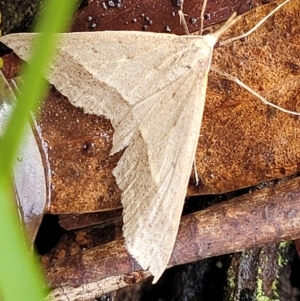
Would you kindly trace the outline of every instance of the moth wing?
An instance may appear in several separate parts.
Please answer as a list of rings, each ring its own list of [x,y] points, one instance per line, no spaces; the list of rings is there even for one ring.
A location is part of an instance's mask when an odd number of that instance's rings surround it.
[[[190,47],[194,39],[189,37],[181,37],[176,35],[118,31],[108,31],[104,32],[79,32],[58,34],[57,56],[49,65],[50,72],[45,76],[74,106],[83,108],[85,112],[98,115],[103,115],[111,120],[112,124],[115,129],[121,126],[126,126],[127,131],[121,130],[122,136],[118,137],[115,133],[112,154],[127,146],[136,127],[146,112],[139,111],[139,115],[131,116],[131,123],[123,123],[132,112],[132,108],[166,87],[174,81],[180,74],[185,72],[188,65],[195,59],[198,49],[192,54],[193,48]],[[1,36],[0,41],[12,49],[21,59],[28,61],[30,57],[32,44],[37,37],[38,33],[23,33]],[[204,38],[198,37],[198,41],[204,42]]]
[[[124,237],[129,251],[144,269],[150,268],[156,282],[167,266],[175,242],[189,178],[195,154],[203,113],[208,72],[210,65],[212,48],[206,44],[204,38],[179,37],[174,35],[127,32],[99,32],[87,33],[77,33],[59,34],[60,42],[58,55],[50,65],[51,72],[47,79],[76,106],[84,108],[86,112],[105,116],[111,120],[115,130],[112,154],[128,146],[114,171],[118,185],[122,190],[122,203],[124,207]],[[30,45],[36,34],[15,34],[1,37],[0,41],[4,43],[23,59],[28,60],[30,53]]]
[[[142,105],[148,108],[146,101],[151,102],[152,106],[143,117],[142,121],[138,126],[128,146],[114,171],[118,185],[122,190],[123,217],[124,221],[123,233],[128,251],[139,263],[144,269],[148,269],[155,277],[153,282],[157,281],[167,266],[173,249],[177,234],[189,179],[197,146],[204,107],[208,71],[211,57],[205,57],[202,62],[182,75],[175,81],[162,91],[153,95],[141,105],[134,107],[133,111],[143,111]]]
[[[178,65],[176,53],[185,47],[185,40],[175,35],[117,31],[107,31],[105,32],[79,32],[58,34],[58,52],[54,60],[49,65],[50,72],[46,77],[74,106],[83,108],[85,112],[105,116],[112,121],[114,128],[119,123],[133,106],[154,94],[166,84],[165,73],[166,69],[173,64]],[[31,46],[38,34],[34,33],[4,35],[0,40],[14,51],[22,60],[29,61],[31,52]]]

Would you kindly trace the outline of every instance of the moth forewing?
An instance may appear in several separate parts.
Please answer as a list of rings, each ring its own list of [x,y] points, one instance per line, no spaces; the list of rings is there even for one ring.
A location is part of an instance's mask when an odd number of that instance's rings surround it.
[[[153,104],[138,127],[130,143],[114,171],[119,186],[123,192],[122,196],[124,225],[123,232],[128,250],[144,269],[149,269],[155,277],[154,282],[158,280],[168,263],[176,237],[191,170],[197,145],[205,100],[205,91],[211,53],[211,49],[207,48],[204,56],[195,63],[193,56],[188,64],[181,61],[186,71],[179,76],[169,85],[146,100],[137,108],[133,108],[134,111],[138,109],[144,111],[141,106],[147,106],[148,100]],[[203,51],[203,46],[196,51],[195,47],[187,51],[199,56]],[[171,65],[165,75],[177,73],[177,67]]]
[[[115,130],[112,153],[120,150],[128,146],[114,172],[118,184],[123,191],[122,198],[124,209],[124,237],[129,251],[145,270],[149,268],[157,280],[165,269],[169,260],[176,237],[199,134],[204,106],[208,72],[210,68],[212,45],[216,39],[212,37],[187,36],[183,37],[173,35],[135,32],[92,32],[90,33],[77,33],[61,34],[58,52],[48,77],[49,81],[77,107],[82,107],[86,112],[105,116],[111,120]],[[30,54],[30,45],[36,34],[16,34],[1,38],[3,42],[15,49],[17,55],[26,61]],[[80,39],[85,43],[77,43]]]

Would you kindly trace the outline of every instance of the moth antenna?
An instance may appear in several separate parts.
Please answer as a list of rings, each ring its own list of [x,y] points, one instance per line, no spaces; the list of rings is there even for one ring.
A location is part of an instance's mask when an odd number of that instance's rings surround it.
[[[235,11],[231,16],[224,24],[223,26],[222,26],[217,30],[211,34],[210,35],[214,37],[216,41],[218,41],[221,35],[225,32],[231,27],[239,20],[241,19],[241,16],[237,16],[237,14]]]
[[[241,17],[236,17],[236,13],[233,13],[231,17],[226,21],[224,25],[211,35],[212,36],[217,40],[215,41],[219,40],[220,36],[225,32],[238,21]],[[180,24],[182,24],[184,28],[186,35],[190,35],[188,27],[185,18],[183,17],[187,15],[183,13],[183,6],[184,0],[182,0],[180,9],[178,12],[180,20]],[[207,4],[207,0],[204,0],[202,6],[200,16],[200,24],[199,35],[202,35],[203,31],[204,20],[204,16]]]
[[[199,35],[202,35],[203,31],[204,23],[204,16],[207,4],[207,0],[204,0],[202,4],[202,6],[200,16],[200,24]]]
[[[276,105],[270,102],[265,98],[241,81],[236,77],[229,74],[225,72],[220,70],[213,67],[211,67],[211,70],[219,74],[225,78],[238,84],[238,85],[246,90],[259,99],[265,104],[275,108],[285,113],[287,113],[293,115],[300,116],[300,113],[293,111],[288,110],[283,108],[283,107]]]
[[[196,161],[196,155],[194,161],[193,165],[194,169],[195,181],[195,186],[198,186],[199,184],[199,178],[197,170]]]
[[[179,10],[178,12],[180,20],[180,25],[183,25],[184,29],[186,35],[190,35],[188,27],[185,19],[184,16],[186,16],[186,14],[184,14],[182,10]]]
[[[239,36],[233,37],[219,43],[220,46],[230,43],[234,41],[248,36],[258,28],[271,16],[278,10],[283,6],[289,2],[291,0],[285,0],[284,2],[280,4],[273,10],[267,15],[263,18],[252,28],[247,32]]]
[[[288,110],[274,104],[270,102],[265,98],[244,83],[240,81],[237,77],[231,75],[223,71],[217,69],[211,66],[211,70],[219,74],[225,78],[238,84],[238,85],[246,90],[259,99],[265,104],[275,108],[285,113],[287,113],[293,115],[300,116],[300,113],[293,111]],[[262,19],[251,29],[247,32],[239,36],[233,37],[219,43],[220,47],[221,46],[242,38],[246,37],[252,33],[258,28],[272,15],[283,6],[289,2],[291,0],[286,0],[280,4],[267,15]],[[225,25],[219,29],[221,30],[226,26],[226,22]],[[230,25],[230,20],[228,21],[229,25]],[[238,18],[233,19],[234,20]],[[219,33],[218,30],[217,33]]]

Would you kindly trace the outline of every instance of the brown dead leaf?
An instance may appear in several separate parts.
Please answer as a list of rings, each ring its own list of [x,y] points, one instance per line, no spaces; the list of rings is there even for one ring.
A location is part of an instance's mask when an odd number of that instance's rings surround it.
[[[300,145],[299,134],[300,129],[299,118],[285,113],[266,105],[237,85],[211,72],[209,78],[205,111],[197,153],[197,167],[201,180],[201,184],[196,192],[202,194],[221,193],[253,185],[276,178],[281,178],[296,173],[299,169],[300,156],[299,149]],[[289,110],[300,112],[300,56],[300,47],[299,43],[300,35],[299,0],[295,0],[286,5],[267,21],[265,25],[243,41],[237,41],[227,46],[216,49],[213,62],[214,67],[234,75],[272,102]],[[275,5],[271,4],[260,8],[254,13],[247,13],[243,20],[229,34],[235,36],[248,30],[270,11]],[[196,193],[195,189],[190,185],[190,193]]]
[[[114,156],[109,156],[109,152],[112,145],[112,140],[113,130],[109,121],[102,117],[84,114],[82,110],[72,106],[65,97],[63,97],[58,93],[51,91],[46,101],[41,113],[40,124],[43,137],[48,145],[48,154],[52,178],[51,200],[49,212],[54,213],[66,213],[102,211],[111,210],[121,207],[120,198],[120,191],[115,183],[112,171],[120,157],[120,153]]]
[[[178,34],[185,34],[184,28],[179,22],[178,11],[180,7],[180,1],[174,0],[163,2],[159,0],[144,1],[140,0],[120,1],[116,0],[107,2],[89,1],[88,5],[78,12],[75,18],[71,31],[86,31],[117,30],[129,30],[159,32],[166,32]],[[225,21],[235,10],[238,14],[242,14],[258,4],[263,2],[262,0],[244,1],[229,0],[217,1],[208,0],[204,25],[205,27]],[[184,13],[188,16],[186,19],[190,32],[198,30],[200,25],[200,12],[203,1],[195,0],[184,0]]]
[[[64,97],[53,88],[49,92],[42,109],[40,113],[39,124],[41,134],[46,146],[49,170],[47,172],[51,178],[51,200],[49,205],[46,209],[46,213],[58,214],[61,213],[70,213],[102,211],[114,210],[121,207],[120,196],[120,191],[115,182],[112,172],[122,153],[110,157],[109,152],[112,146],[112,141],[113,129],[109,121],[102,117],[84,114],[82,110],[71,105],[65,97]],[[21,61],[14,55],[4,56],[4,66],[3,71],[8,78],[12,78],[18,74],[19,70],[18,66]]]

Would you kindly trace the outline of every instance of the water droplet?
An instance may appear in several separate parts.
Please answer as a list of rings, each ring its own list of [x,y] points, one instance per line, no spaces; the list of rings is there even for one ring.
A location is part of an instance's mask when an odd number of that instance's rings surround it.
[[[142,30],[146,30],[145,31],[149,28],[148,27],[147,25],[143,25]]]
[[[106,3],[104,2],[102,2],[102,6],[106,11],[108,9]]]
[[[165,27],[166,32],[170,33],[171,31],[171,29],[168,25],[166,26]]]
[[[127,21],[126,20],[125,25],[128,25],[130,23]]]
[[[177,13],[173,12],[171,13],[172,17],[175,17],[177,15],[175,14]]]
[[[96,23],[92,23],[89,27],[91,29],[95,29],[97,25]]]
[[[112,7],[121,8],[122,6],[122,1],[120,0],[109,0],[108,2],[108,6]]]
[[[78,178],[80,176],[80,172],[77,170],[72,168],[67,171],[68,175],[68,177]]]
[[[208,20],[211,19],[211,14],[209,13],[205,13],[204,16],[204,20]]]
[[[94,153],[95,149],[95,145],[93,141],[86,141],[83,145],[82,149],[82,153],[85,155],[90,156],[92,156],[96,153]]]
[[[152,25],[153,24],[153,20],[149,20],[148,23],[148,25]]]
[[[98,118],[92,118],[92,122],[95,123],[99,123],[99,122]]]
[[[172,0],[172,5],[177,7],[181,7],[182,3],[182,0]]]
[[[88,16],[87,19],[88,23],[89,22],[93,20],[92,16]]]
[[[151,19],[147,16],[145,16],[144,19],[145,21],[149,21]]]
[[[192,24],[196,24],[197,20],[196,18],[190,18],[189,22]]]
[[[83,147],[84,150],[87,150],[91,148],[94,148],[94,142],[86,142]]]
[[[132,23],[136,23],[137,21],[136,17],[135,19],[134,17],[132,20]]]
[[[143,14],[142,12],[141,17],[144,18],[145,16],[144,12]]]
[[[47,150],[49,146],[47,142],[46,141],[42,141],[42,144],[43,148]]]
[[[288,218],[292,219],[294,217],[297,215],[297,211],[294,209],[292,209],[288,211],[287,214]]]
[[[242,42],[243,42],[247,41],[248,37],[243,37],[239,40]]]

